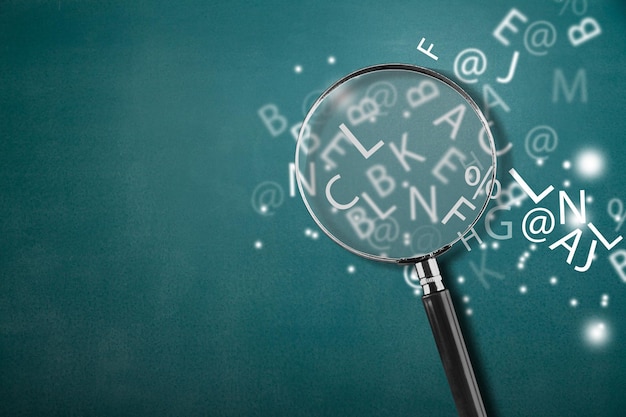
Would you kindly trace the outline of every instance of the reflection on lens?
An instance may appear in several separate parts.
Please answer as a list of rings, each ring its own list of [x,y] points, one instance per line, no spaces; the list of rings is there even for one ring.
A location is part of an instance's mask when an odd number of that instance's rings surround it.
[[[298,185],[308,210],[322,229],[339,244],[360,255],[380,260],[393,261],[422,258],[449,247],[470,229],[488,202],[495,173],[495,149],[487,122],[471,99],[453,83],[440,75],[419,67],[398,64],[366,68],[350,75],[334,85],[317,100],[308,114],[301,130],[296,152],[296,162]],[[486,152],[480,142],[486,131],[491,147]]]

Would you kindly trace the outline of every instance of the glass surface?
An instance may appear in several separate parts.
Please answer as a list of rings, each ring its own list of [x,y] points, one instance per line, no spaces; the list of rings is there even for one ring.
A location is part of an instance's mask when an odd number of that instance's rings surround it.
[[[495,150],[492,136],[485,118],[470,97],[450,80],[430,70],[404,64],[391,64],[366,68],[349,75],[332,86],[314,103],[301,128],[296,150],[296,174],[300,192],[309,211],[322,230],[338,243],[359,255],[384,261],[411,261],[434,255],[447,249],[471,228],[488,203],[495,176]]]

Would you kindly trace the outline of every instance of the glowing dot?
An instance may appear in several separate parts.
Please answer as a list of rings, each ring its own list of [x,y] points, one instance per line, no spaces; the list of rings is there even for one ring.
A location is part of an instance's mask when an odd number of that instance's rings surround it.
[[[316,240],[317,238],[318,240],[319,235],[320,234],[316,231],[313,231],[311,234],[312,239]]]
[[[487,244],[483,242],[483,243],[480,244],[480,248],[483,250],[487,248]]]
[[[539,158],[536,160],[536,164],[539,166],[542,166],[544,162],[545,161],[541,158]]]
[[[464,303],[468,303],[470,301],[470,297],[466,295],[467,296],[464,296],[462,300],[463,300]]]
[[[411,114],[409,111],[404,111],[403,113],[403,117],[405,118],[409,118]]]
[[[522,294],[526,294],[528,289],[526,285],[523,285],[519,287],[519,292]]]
[[[269,208],[265,205],[261,205],[260,208],[261,213],[267,213],[268,209]]]
[[[563,186],[566,188],[570,187],[571,184],[569,180],[564,180],[563,182]]]
[[[531,251],[535,251],[537,247],[536,244],[535,245],[534,243],[529,246],[529,247]]]
[[[463,284],[465,281],[465,277],[463,276],[459,276],[457,280],[459,282],[457,283]]]
[[[600,346],[606,344],[609,338],[609,332],[607,327],[605,323],[600,321],[590,321],[586,326],[584,331],[586,340],[588,343],[594,346]]]
[[[327,60],[328,64],[332,65],[335,64],[336,60],[337,59],[333,56],[329,56]]]
[[[470,308],[469,307],[466,311],[466,315],[470,316],[473,315],[473,310]]]
[[[308,228],[306,228],[304,232],[305,236],[311,236],[312,232],[312,230]]]
[[[608,294],[603,294],[601,300],[600,305],[601,303],[601,307],[605,308],[608,307],[609,302],[609,298]]]
[[[347,272],[351,274],[354,274],[356,270],[356,269],[354,265],[349,265],[347,268]]]
[[[559,282],[558,281],[557,277],[553,276],[552,276],[549,281],[551,285],[555,285]]]
[[[522,263],[518,263],[517,268],[520,270],[524,269],[524,264]]]
[[[577,307],[579,303],[577,299],[573,298],[571,299],[570,299],[569,303],[571,307]]]
[[[576,161],[576,166],[578,173],[582,176],[586,178],[593,178],[597,177],[602,174],[604,166],[604,160],[602,155],[598,152],[594,150],[586,150],[579,154]]]
[[[592,203],[593,201],[593,197],[591,196],[587,196],[586,198],[586,202],[588,203]]]
[[[409,186],[409,182],[407,181],[403,181],[402,183],[402,187],[404,188],[408,188]]]
[[[301,65],[297,65],[295,66],[294,67],[294,72],[298,74],[302,72],[303,68]]]
[[[493,243],[492,241],[491,247],[492,245],[492,249],[498,249],[499,247],[499,243],[494,241]]]
[[[571,162],[569,160],[565,160],[564,162],[563,160],[562,166],[564,169],[569,170],[571,167]]]
[[[263,245],[262,241],[258,240],[256,241],[255,241],[254,245],[255,249],[259,250],[262,249]]]
[[[531,254],[527,251],[526,250],[523,254],[523,255],[524,258],[528,258],[530,255]]]

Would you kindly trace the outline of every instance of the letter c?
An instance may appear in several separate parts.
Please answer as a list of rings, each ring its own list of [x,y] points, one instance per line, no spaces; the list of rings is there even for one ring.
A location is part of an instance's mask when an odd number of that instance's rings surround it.
[[[325,188],[325,194],[327,199],[333,207],[341,210],[345,210],[349,209],[357,203],[360,197],[355,196],[352,201],[346,204],[341,204],[336,201],[331,194],[330,189],[333,183],[334,183],[342,177],[338,174],[330,179]]]

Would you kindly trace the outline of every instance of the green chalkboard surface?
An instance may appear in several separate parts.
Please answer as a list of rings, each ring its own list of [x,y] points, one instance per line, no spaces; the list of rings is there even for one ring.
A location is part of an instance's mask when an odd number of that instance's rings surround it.
[[[296,187],[293,163],[298,126],[319,94],[340,77],[368,65],[397,61],[431,68],[454,80],[474,98],[489,120],[497,147],[499,189],[476,227],[440,259],[490,417],[623,416],[626,405],[626,246],[623,240],[626,197],[624,175],[626,117],[626,7],[621,0],[445,1],[370,1],[266,2],[27,0],[0,3],[0,416],[456,416],[456,410],[420,298],[420,287],[410,266],[376,263],[347,252],[324,235],[307,212]]]

